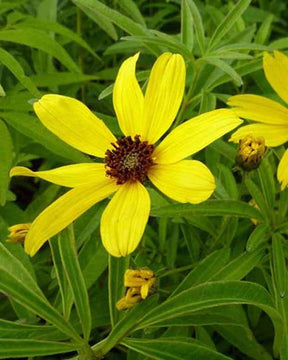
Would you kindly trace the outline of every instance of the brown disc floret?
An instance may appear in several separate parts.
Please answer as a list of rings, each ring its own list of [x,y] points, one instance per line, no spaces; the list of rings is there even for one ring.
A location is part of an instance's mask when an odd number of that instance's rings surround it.
[[[131,182],[140,181],[142,184],[146,179],[148,170],[153,163],[152,156],[154,149],[154,145],[150,145],[147,141],[140,141],[140,136],[136,135],[133,140],[131,136],[120,138],[115,143],[111,143],[114,149],[106,151],[105,155],[106,171],[107,175],[117,180],[117,184],[123,184],[128,181],[133,181]]]

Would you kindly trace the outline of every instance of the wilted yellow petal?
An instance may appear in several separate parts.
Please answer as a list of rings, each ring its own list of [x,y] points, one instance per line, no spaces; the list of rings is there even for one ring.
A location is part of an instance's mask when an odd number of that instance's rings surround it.
[[[215,183],[213,175],[207,167],[201,162],[193,160],[183,160],[176,163],[170,164],[161,164],[151,167],[148,174],[149,178],[158,189],[171,198],[182,203],[194,203],[194,204],[202,202],[209,198],[215,189]]]
[[[236,113],[237,115],[246,119],[257,121],[262,123],[273,124],[288,125],[288,109],[283,106],[277,102],[261,96],[247,94],[249,95],[240,95],[232,96],[228,101],[228,105],[230,105]]]
[[[119,70],[115,83],[113,91],[113,102],[115,111],[118,119],[119,125],[123,133],[127,136],[133,136],[142,134],[143,124],[143,116],[144,96],[136,78],[135,71],[136,63],[139,57],[139,53],[132,57],[131,57],[124,61]]]
[[[288,80],[288,57],[282,53],[278,51],[274,51],[274,57],[265,51],[263,59],[263,66],[266,77],[270,84],[280,97],[288,104],[288,86],[287,88]]]
[[[104,211],[101,220],[101,234],[103,245],[110,254],[116,257],[126,256],[134,251],[138,245],[145,229],[148,220],[150,209],[150,198],[148,193],[144,186],[139,182],[130,183],[128,182],[119,186],[119,190],[114,196]]]
[[[274,125],[276,126],[265,124],[253,124],[245,126],[240,128],[235,132],[232,135],[229,141],[237,142],[241,139],[249,135],[256,137],[263,137],[265,140],[265,145],[273,147],[274,146],[278,146],[284,143],[288,140],[288,126]]]
[[[158,58],[153,67],[150,76],[144,101],[144,118],[145,128],[142,135],[142,140],[147,140],[153,144],[168,130],[175,118],[179,109],[183,96],[185,85],[185,78],[186,72],[184,58],[178,54],[164,53]]]
[[[288,184],[288,150],[286,150],[278,166],[277,175],[278,180],[281,184],[281,190],[284,190],[285,188]]]
[[[69,191],[58,199],[44,210],[33,222],[25,240],[25,250],[29,255],[33,256],[46,241],[66,227],[96,203],[102,200],[118,189],[118,187],[115,182],[107,178],[101,185],[99,184],[95,185],[91,184],[77,187]]]
[[[236,127],[242,123],[242,122],[234,112],[229,109],[219,109],[198,116],[185,122],[172,131],[160,144],[154,151],[153,156],[155,158],[154,162],[164,164],[177,162],[197,152]]]
[[[19,176],[38,177],[45,180],[56,184],[62,186],[70,187],[74,187],[92,183],[93,183],[95,187],[97,183],[102,184],[106,177],[105,168],[104,164],[94,163],[86,163],[81,164],[77,164],[69,165],[50,170],[42,171],[37,171],[35,172],[27,168],[23,167],[16,167],[12,168],[10,172],[10,176]]]
[[[77,100],[66,96],[49,94],[43,96],[38,102],[34,103],[34,109],[41,122],[53,133],[68,144],[81,151],[95,156],[103,158],[107,149],[111,147],[111,143],[116,140],[114,136],[107,127],[104,122],[94,115],[84,104]]]

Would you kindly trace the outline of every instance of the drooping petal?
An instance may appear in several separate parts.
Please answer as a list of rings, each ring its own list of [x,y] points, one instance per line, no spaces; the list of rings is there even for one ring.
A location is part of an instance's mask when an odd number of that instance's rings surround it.
[[[101,234],[103,245],[110,254],[116,257],[126,256],[134,251],[138,245],[145,229],[148,220],[150,209],[150,198],[148,192],[140,182],[124,183],[114,196],[104,211],[101,220]]]
[[[25,240],[25,250],[29,255],[33,256],[46,241],[69,225],[71,223],[97,202],[101,201],[119,188],[113,180],[106,178],[104,183],[95,185],[91,184],[77,187],[69,191],[58,199],[44,210],[33,222]]]
[[[276,126],[265,124],[253,124],[245,126],[240,128],[235,132],[232,135],[229,141],[237,142],[241,139],[248,135],[252,135],[254,137],[263,137],[265,140],[265,145],[273,147],[278,146],[284,143],[288,140],[288,126],[274,125]]]
[[[232,110],[228,109],[220,109],[202,114],[181,124],[168,135],[155,150],[153,154],[155,164],[156,163],[167,164],[177,162],[197,152],[236,127],[242,123],[242,122]]]
[[[282,53],[278,51],[274,51],[274,57],[265,51],[263,59],[263,66],[266,77],[270,84],[280,97],[288,104],[288,90],[287,86],[288,80],[288,57]]]
[[[113,103],[121,131],[127,136],[133,136],[142,134],[143,124],[143,117],[144,97],[142,91],[136,78],[135,71],[136,63],[139,57],[139,53],[132,57],[131,57],[124,61],[119,70],[115,83],[113,91]]]
[[[246,94],[248,95],[239,95],[233,96],[229,98],[228,103],[233,109],[239,117],[242,117],[249,120],[253,120],[258,122],[270,124],[274,125],[278,124],[283,125],[288,125],[288,109],[283,106],[277,102],[269,99],[262,96],[254,95]]]
[[[282,157],[280,162],[278,166],[277,175],[278,180],[281,184],[281,190],[284,190],[285,188],[288,184],[288,149],[287,149]]]
[[[52,132],[68,144],[79,150],[88,154],[103,158],[107,149],[111,147],[111,143],[116,140],[114,136],[103,122],[87,108],[84,104],[77,100],[66,96],[49,94],[43,96],[38,102],[34,103],[34,109],[41,122]]]
[[[213,192],[215,188],[215,183],[213,175],[207,167],[201,162],[193,160],[184,160],[171,164],[158,164],[151,167],[148,174],[149,178],[157,188],[169,197],[181,203],[187,203],[187,202],[196,204],[207,200]]]
[[[185,80],[186,72],[184,58],[178,54],[165,53],[158,58],[153,67],[150,76],[144,101],[144,118],[145,128],[142,137],[143,140],[147,140],[153,144],[168,130],[175,118],[179,109],[183,96],[185,85]]]
[[[10,176],[19,176],[38,177],[45,180],[61,186],[74,187],[92,183],[95,185],[98,183],[100,184],[104,182],[106,176],[104,164],[96,163],[83,163],[81,164],[77,164],[69,165],[50,170],[40,171],[33,171],[27,168],[18,166],[11,169]]]

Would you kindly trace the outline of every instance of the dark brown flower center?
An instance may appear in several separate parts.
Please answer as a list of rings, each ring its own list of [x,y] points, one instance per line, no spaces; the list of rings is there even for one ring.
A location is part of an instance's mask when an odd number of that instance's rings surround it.
[[[148,170],[153,163],[152,156],[154,149],[154,145],[149,145],[147,141],[140,141],[140,136],[136,135],[133,140],[131,136],[119,138],[116,143],[112,143],[114,149],[106,151],[105,155],[106,171],[107,175],[117,180],[117,184],[123,184],[128,181],[139,181],[143,183],[145,181]]]

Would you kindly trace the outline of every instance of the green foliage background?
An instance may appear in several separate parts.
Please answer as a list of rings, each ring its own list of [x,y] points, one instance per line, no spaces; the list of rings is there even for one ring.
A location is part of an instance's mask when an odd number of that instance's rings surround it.
[[[101,117],[116,134],[120,134],[113,110],[111,95],[114,81],[121,61],[140,50],[137,76],[144,88],[152,65],[158,55],[166,51],[181,53],[186,60],[187,74],[185,97],[175,124],[217,107],[223,107],[229,96],[239,93],[263,94],[271,98],[277,98],[265,79],[262,67],[262,51],[277,49],[285,52],[288,48],[287,26],[288,16],[287,3],[283,0],[198,1],[188,0],[102,0],[12,0],[0,2],[0,265],[0,358],[59,359],[69,358],[88,359],[97,358],[137,360],[154,359],[200,359],[222,360],[227,359],[288,360],[287,234],[288,190],[281,191],[275,177],[276,168],[285,147],[269,149],[260,168],[244,176],[233,170],[236,148],[224,138],[217,141],[197,155],[212,170],[218,186],[212,198],[201,205],[177,204],[166,198],[151,187],[152,208],[151,217],[140,246],[130,258],[109,258],[102,245],[99,233],[99,221],[107,200],[96,205],[57,237],[53,239],[32,259],[25,254],[22,245],[6,244],[9,225],[30,222],[49,204],[64,191],[60,187],[30,178],[14,178],[10,181],[8,174],[11,167],[19,164],[35,169],[47,169],[66,164],[91,161],[88,157],[64,143],[43,127],[32,111],[33,100],[46,93],[60,93],[80,99]],[[124,294],[123,275],[126,268],[150,267],[158,276],[158,287],[155,294],[129,311],[116,311],[115,303]],[[259,210],[247,204],[252,198],[257,202]],[[251,217],[258,220],[257,226],[251,222]]]

